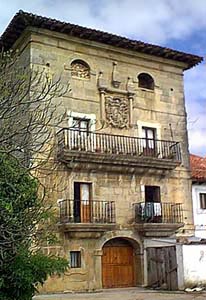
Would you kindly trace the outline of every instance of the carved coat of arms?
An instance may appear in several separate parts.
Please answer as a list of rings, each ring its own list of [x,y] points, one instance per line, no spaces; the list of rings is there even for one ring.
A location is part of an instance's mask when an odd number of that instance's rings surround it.
[[[120,128],[128,127],[129,123],[129,110],[128,99],[124,97],[113,97],[109,96],[105,98],[105,108],[107,123],[113,127]]]

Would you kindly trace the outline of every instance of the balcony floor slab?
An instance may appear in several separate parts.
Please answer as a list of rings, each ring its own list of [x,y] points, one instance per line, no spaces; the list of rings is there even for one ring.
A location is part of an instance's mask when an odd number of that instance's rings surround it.
[[[58,159],[66,164],[68,168],[75,170],[81,170],[84,168],[90,171],[105,171],[127,173],[133,173],[143,174],[146,170],[149,174],[156,173],[163,173],[175,169],[181,162],[163,158],[145,156],[133,155],[109,154],[98,153],[78,151],[64,149],[58,152]]]
[[[141,223],[137,224],[137,222],[134,226],[135,230],[137,230],[142,236],[147,237],[168,237],[175,233],[178,229],[184,226],[184,223]]]
[[[68,223],[64,222],[66,223],[59,223],[58,226],[59,230],[65,232],[69,237],[82,238],[97,238],[101,236],[105,231],[109,231],[114,230],[117,228],[117,224],[115,223],[108,224],[86,223]]]

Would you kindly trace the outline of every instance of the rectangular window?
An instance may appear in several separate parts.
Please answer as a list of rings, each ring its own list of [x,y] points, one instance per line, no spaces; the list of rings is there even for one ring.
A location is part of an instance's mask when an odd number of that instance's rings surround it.
[[[73,268],[81,268],[81,252],[79,251],[70,251],[70,267]]]
[[[206,209],[206,193],[201,193],[199,194],[200,202],[200,208],[202,209]]]

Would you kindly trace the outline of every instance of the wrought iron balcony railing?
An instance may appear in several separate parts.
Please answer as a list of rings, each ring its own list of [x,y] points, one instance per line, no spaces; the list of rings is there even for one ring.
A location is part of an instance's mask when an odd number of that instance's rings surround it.
[[[114,135],[102,133],[90,132],[81,130],[63,128],[57,133],[59,150],[64,148],[73,151],[93,152],[94,153],[110,154],[136,156],[150,157],[163,159],[167,159],[175,161],[181,162],[181,157],[180,144],[177,142],[161,140],[150,139],[119,135]]]
[[[183,223],[183,213],[182,204],[178,203],[170,203],[150,202],[143,202],[134,204],[135,220],[136,223],[170,223],[174,224],[175,223]]]
[[[83,223],[108,224],[115,223],[115,202],[113,201],[104,201],[84,200],[75,199],[73,200],[63,200],[59,202],[60,210],[60,223]]]

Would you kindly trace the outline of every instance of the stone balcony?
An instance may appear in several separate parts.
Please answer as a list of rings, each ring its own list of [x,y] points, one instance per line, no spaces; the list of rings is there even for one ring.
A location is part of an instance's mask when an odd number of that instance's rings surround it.
[[[172,170],[181,163],[181,156],[180,145],[178,142],[140,138],[120,135],[114,135],[102,133],[83,131],[72,129],[62,128],[57,134],[58,145],[57,154],[59,160],[67,164],[68,168],[79,170],[83,168],[90,170],[96,170],[111,171],[125,173],[144,173],[146,169],[151,173],[153,170],[160,171]]]
[[[114,201],[85,200],[80,200],[78,199],[68,200],[59,201],[60,215],[58,226],[61,231],[67,232],[70,236],[81,237],[91,237],[95,238],[100,236],[105,231],[114,229],[116,226],[115,203]]]
[[[181,203],[172,203],[150,202],[142,202],[140,203],[136,203],[133,205],[134,209],[135,218],[134,226],[137,231],[144,236],[151,237],[166,237],[171,235],[175,233],[178,229],[184,225],[183,220],[183,209]]]

